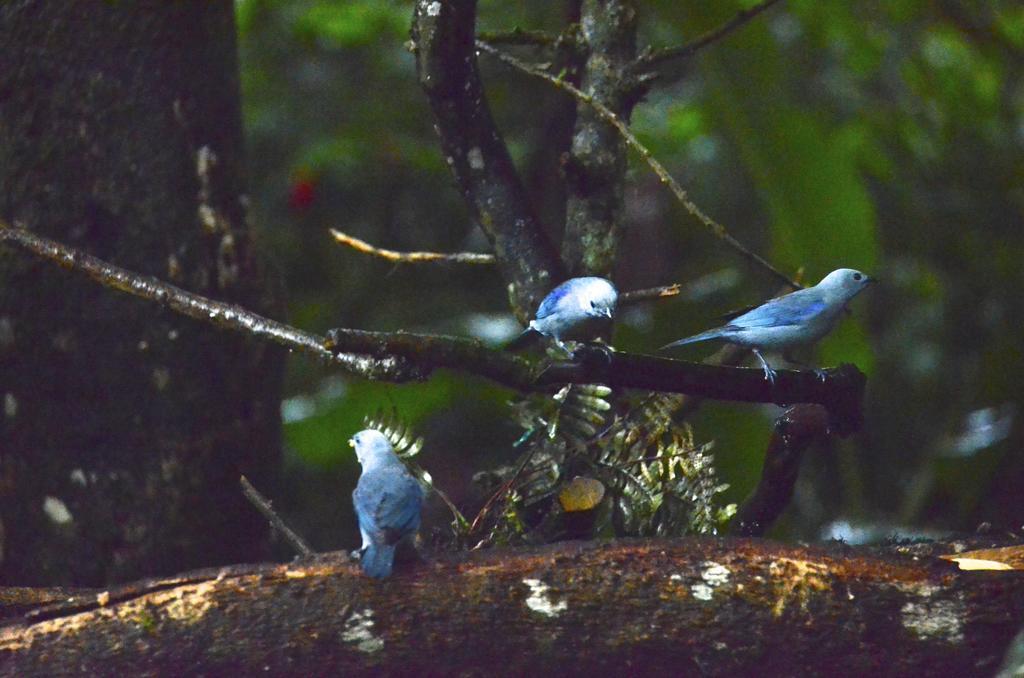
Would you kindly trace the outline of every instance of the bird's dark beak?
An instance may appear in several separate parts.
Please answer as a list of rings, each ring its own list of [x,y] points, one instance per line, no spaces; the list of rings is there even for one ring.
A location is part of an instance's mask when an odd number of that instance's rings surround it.
[[[878,284],[878,279],[874,277],[870,276],[865,276],[864,284],[868,285]]]

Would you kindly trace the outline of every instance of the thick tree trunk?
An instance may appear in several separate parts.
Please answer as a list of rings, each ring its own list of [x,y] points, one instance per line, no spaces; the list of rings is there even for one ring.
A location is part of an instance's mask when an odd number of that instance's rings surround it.
[[[894,545],[884,549],[788,546],[743,538],[559,544],[535,549],[464,554],[405,568],[383,582],[368,579],[342,556],[289,565],[225,568],[85,595],[33,612],[0,628],[0,665],[8,675],[54,675],[66,672],[260,674],[598,675],[600,671],[634,675],[991,675],[1024,616],[1024,575],[1015,571],[964,572],[933,554],[955,551],[957,544]]]
[[[622,231],[623,196],[627,163],[627,146],[617,130],[601,118],[591,105],[579,102],[569,157],[565,170],[567,192],[565,232],[562,247],[562,258],[570,275],[596,275],[608,277],[612,274]],[[584,0],[581,5],[581,34],[588,52],[579,88],[628,122],[636,98],[631,95],[628,71],[636,56],[637,11],[633,0]]]
[[[265,558],[266,526],[236,489],[242,471],[264,486],[280,455],[278,406],[282,362],[280,349],[221,331],[86,283],[54,267],[0,251],[0,582],[93,585],[207,565]],[[265,311],[271,308],[253,257],[246,221],[243,156],[232,2],[159,2],[109,3],[11,0],[0,4],[0,41],[4,53],[0,77],[0,216],[143,273],[155,275],[197,292]]]

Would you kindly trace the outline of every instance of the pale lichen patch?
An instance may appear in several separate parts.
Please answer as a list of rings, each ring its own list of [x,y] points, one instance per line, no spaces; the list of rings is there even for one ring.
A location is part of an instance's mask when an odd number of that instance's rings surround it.
[[[481,150],[479,147],[473,146],[467,153],[467,160],[471,169],[476,170],[482,170],[485,166],[483,155]]]
[[[6,417],[13,418],[17,415],[18,407],[18,401],[13,393],[8,392],[4,396],[3,410]]]
[[[426,9],[427,16],[434,17],[439,16],[441,9],[441,3],[436,1],[427,4]]]
[[[691,585],[691,592],[694,598],[703,601],[710,601],[713,597],[714,589],[709,585],[702,583]]]
[[[701,581],[690,585],[690,593],[696,600],[709,601],[713,598],[714,590],[730,581],[731,572],[724,566],[713,561],[705,561],[701,567]],[[674,574],[669,577],[669,581],[678,582],[684,581],[684,576],[680,574]]]
[[[58,525],[65,525],[69,523],[73,520],[73,516],[63,501],[56,497],[52,496],[46,496],[43,501],[43,511],[49,520]]]
[[[710,561],[703,562],[703,569],[701,574],[702,580],[710,586],[716,588],[728,582],[730,577],[730,571],[723,565]]]
[[[919,638],[941,640],[954,644],[962,643],[964,636],[964,626],[967,609],[961,594],[951,598],[941,598],[935,596],[942,588],[931,584],[924,584],[913,586],[900,586],[901,590],[914,595],[916,599],[906,602],[901,609],[901,622],[906,629]]]
[[[356,610],[346,619],[344,628],[341,635],[343,641],[355,644],[358,650],[365,653],[374,653],[383,649],[384,645],[383,639],[375,635],[372,630],[375,624],[372,609],[365,607],[362,611]]]
[[[542,614],[549,617],[556,617],[563,612],[568,609],[568,603],[564,600],[556,603],[552,601],[549,595],[550,587],[538,579],[523,579],[523,583],[529,587],[531,594],[525,601],[528,608],[535,612]]]

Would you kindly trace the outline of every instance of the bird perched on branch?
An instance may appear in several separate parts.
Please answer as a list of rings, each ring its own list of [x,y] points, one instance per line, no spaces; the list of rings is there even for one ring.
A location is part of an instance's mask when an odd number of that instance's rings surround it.
[[[505,348],[514,351],[525,349],[541,336],[548,337],[568,353],[564,340],[590,340],[610,325],[613,319],[618,296],[615,286],[608,280],[598,277],[580,277],[570,279],[555,287],[543,300],[526,330]]]
[[[391,575],[396,546],[403,540],[413,538],[420,525],[423,489],[395,453],[387,437],[375,429],[366,429],[352,437],[349,443],[355,450],[362,472],[352,497],[362,537],[361,562],[363,572],[370,577],[381,578]]]
[[[720,340],[751,349],[762,365],[767,380],[774,384],[775,372],[762,355],[761,350],[780,351],[788,362],[795,362],[789,354],[793,349],[815,343],[831,331],[849,302],[868,285],[876,280],[854,269],[838,269],[828,274],[817,285],[775,298],[731,320],[728,324],[663,346],[661,350],[687,344],[711,340]],[[816,369],[822,378],[825,373]]]

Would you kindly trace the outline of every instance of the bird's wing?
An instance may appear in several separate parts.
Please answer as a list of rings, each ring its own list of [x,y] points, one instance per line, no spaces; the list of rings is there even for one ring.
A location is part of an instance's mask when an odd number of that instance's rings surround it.
[[[381,469],[361,478],[354,494],[355,501],[360,510],[360,519],[367,522],[367,531],[377,535],[382,535],[385,542],[394,543],[407,533],[418,528],[423,495],[420,485],[403,469]]]
[[[739,329],[754,328],[777,327],[804,324],[828,309],[828,305],[821,293],[812,287],[770,300],[764,304],[732,320],[726,327]]]
[[[538,308],[536,315],[536,319],[541,319],[553,314],[558,310],[558,305],[570,292],[570,284],[567,282],[559,285],[552,290],[544,299]]]

